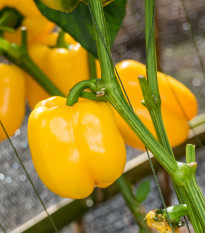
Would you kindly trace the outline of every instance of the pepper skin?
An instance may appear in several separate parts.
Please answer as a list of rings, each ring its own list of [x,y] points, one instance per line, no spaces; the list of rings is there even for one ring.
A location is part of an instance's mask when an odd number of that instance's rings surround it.
[[[40,41],[53,29],[55,25],[51,22],[46,19],[40,12],[36,6],[33,0],[1,0],[0,3],[0,11],[7,7],[13,8],[17,10],[24,18],[21,25],[20,26],[23,26],[27,28],[28,32],[28,42],[31,43],[38,41]],[[10,42],[16,43],[19,44],[21,43],[21,30],[19,26],[18,28],[13,32],[5,32],[4,35],[5,39],[6,39]]]
[[[25,115],[25,81],[22,73],[16,66],[12,65],[2,64],[1,62],[0,67],[0,94],[1,92],[0,99],[0,120],[3,124],[9,136],[12,136],[19,127],[20,127]],[[1,126],[0,128],[0,141],[1,141],[7,138]]]
[[[86,0],[41,0],[42,4],[43,2],[47,7],[60,11],[69,13],[75,9],[81,1],[82,2],[86,4],[88,4],[88,1]],[[114,0],[102,0],[103,6],[105,6]]]
[[[187,139],[189,131],[189,127],[187,121],[194,117],[197,112],[197,102],[195,97],[189,89],[179,82],[173,78],[162,73],[158,72],[158,81],[160,94],[161,98],[162,108],[162,115],[165,127],[171,146],[174,147],[180,144]],[[127,60],[115,65],[118,71],[121,78],[123,84],[128,95],[132,105],[135,112],[142,121],[155,136],[156,138],[156,134],[150,117],[147,109],[141,103],[143,97],[138,79],[138,75],[146,75],[146,66],[136,61],[131,60]],[[139,149],[144,150],[145,148],[143,144],[139,139],[127,125],[117,112],[115,112],[116,120],[123,138],[127,144],[131,146]],[[179,104],[174,96],[173,91],[178,98],[184,110],[186,117],[184,115]]]
[[[52,33],[41,43],[33,45],[29,48],[29,53],[31,57],[34,61],[45,73],[50,79],[63,93],[66,97],[68,94],[70,89],[77,83],[81,81],[89,78],[90,74],[89,75],[88,56],[87,51],[78,43],[70,36],[67,33],[64,40],[69,44],[68,49],[64,48],[51,48],[48,46],[55,46],[57,38],[57,34]],[[27,99],[29,106],[33,109],[38,102],[49,97],[50,95],[34,80],[28,75],[26,75],[26,93]]]
[[[36,171],[43,182],[48,188],[59,196],[76,199],[85,198],[91,194],[95,186],[100,187],[107,187],[112,183],[122,174],[126,160],[126,154],[125,145],[121,136],[117,128],[112,110],[108,104],[102,102],[86,101],[70,106],[66,106],[66,98],[60,97],[51,97],[38,103],[30,115],[28,123],[28,138],[32,157]]]

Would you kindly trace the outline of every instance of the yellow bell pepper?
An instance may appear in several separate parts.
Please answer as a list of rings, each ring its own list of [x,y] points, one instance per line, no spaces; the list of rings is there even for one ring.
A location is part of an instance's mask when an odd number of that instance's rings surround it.
[[[55,25],[46,19],[40,12],[35,4],[33,0],[1,0],[0,3],[0,11],[7,7],[9,8],[13,8],[19,12],[24,18],[21,25],[20,26],[25,26],[28,30],[28,42],[30,43],[38,41],[40,41],[53,29]],[[6,39],[11,42],[19,44],[21,43],[21,30],[19,26],[18,28],[13,32],[5,32],[4,35],[5,39]]]
[[[197,102],[195,97],[190,90],[178,81],[171,77],[160,72],[158,72],[158,81],[162,104],[162,114],[166,131],[171,145],[173,147],[177,146],[187,139],[189,131],[188,121],[196,115],[197,111]],[[36,45],[29,50],[32,57],[63,93],[67,95],[70,89],[78,82],[88,77],[89,77],[89,71],[87,65],[88,62],[86,52],[82,47],[81,49],[82,55],[78,57],[76,53],[76,63],[80,65],[72,65],[73,60],[68,50],[62,49],[51,49],[46,46]],[[137,76],[142,75],[146,76],[146,66],[134,60],[126,60],[117,64],[116,67],[122,80],[124,86],[127,92],[135,112],[152,133],[154,135],[156,135],[151,119],[147,110],[141,103],[143,97]],[[120,131],[126,143],[131,146],[139,149],[144,150],[144,145],[119,115],[115,110],[116,120]],[[26,80],[27,82],[27,97],[29,105],[33,108],[37,102],[50,96],[33,80],[29,76]],[[59,72],[59,62],[56,54],[58,54],[60,58],[62,51],[67,51],[66,53],[68,58],[67,61],[61,59],[61,67]],[[53,44],[56,39],[51,35],[44,43],[49,43]],[[73,66],[72,76],[68,79],[69,75],[64,75],[70,72],[66,70],[72,70]],[[99,63],[97,63],[97,70],[99,75]],[[53,57],[49,56],[53,51]]]
[[[53,33],[46,37],[42,43],[37,44],[30,46],[29,51],[31,57],[34,61],[45,73],[50,79],[63,93],[66,97],[68,94],[70,89],[77,83],[81,81],[89,78],[88,54],[86,50],[70,36],[67,33],[65,36],[65,41],[70,45],[69,49],[63,48],[51,48],[48,46],[55,46],[57,38],[57,33]],[[26,75],[26,94],[29,106],[33,109],[38,102],[49,97],[49,94],[34,80],[28,75]]]
[[[189,131],[188,120],[194,117],[197,113],[197,102],[195,97],[189,89],[179,82],[173,78],[158,71],[158,81],[160,94],[161,98],[162,108],[162,115],[165,127],[171,146],[174,147],[180,144],[187,139]],[[126,91],[128,95],[132,105],[135,112],[142,121],[156,137],[156,134],[150,117],[147,109],[141,103],[143,97],[138,79],[138,75],[142,75],[146,76],[146,66],[136,61],[131,60],[127,60],[115,65],[118,71]],[[145,148],[143,144],[139,139],[127,125],[117,112],[115,112],[116,120],[123,138],[127,144],[133,147],[138,148],[144,150]],[[181,106],[184,108],[182,112]],[[180,105],[179,106],[178,100],[180,101]],[[178,101],[175,97],[176,94]],[[186,118],[183,112],[185,112]]]
[[[91,194],[95,186],[100,187],[106,187],[112,183],[122,174],[126,160],[126,154],[125,145],[121,136],[117,128],[112,110],[108,104],[99,102],[90,101],[86,101],[70,106],[66,106],[66,98],[60,97],[51,97],[39,103],[38,103],[30,115],[28,123],[28,138],[32,157],[36,171],[43,182],[49,189],[58,195],[65,197],[77,199],[84,198]]]
[[[9,136],[12,136],[15,132],[21,125],[22,122],[24,118],[25,110],[25,81],[22,73],[16,66],[12,65],[2,64],[1,62],[0,67],[0,120],[3,124]],[[6,137],[6,136],[1,126],[0,129],[0,141],[7,138]]]

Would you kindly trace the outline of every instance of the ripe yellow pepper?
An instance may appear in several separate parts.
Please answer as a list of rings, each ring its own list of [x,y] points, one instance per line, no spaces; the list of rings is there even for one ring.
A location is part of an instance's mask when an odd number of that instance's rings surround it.
[[[15,65],[0,64],[0,116],[0,120],[3,124],[9,136],[12,136],[15,132],[20,126],[24,118],[25,110],[25,81],[22,73]],[[0,128],[0,141],[6,139],[6,136],[1,126]]]
[[[30,115],[28,123],[28,138],[32,157],[36,171],[43,182],[49,189],[58,195],[65,197],[77,199],[84,198],[91,194],[95,186],[100,187],[107,187],[112,183],[122,174],[126,160],[126,154],[125,145],[121,136],[117,128],[112,110],[108,104],[99,102],[90,101],[86,101],[70,106],[66,106],[66,98],[60,97],[51,97],[39,103],[38,103]]]
[[[189,89],[173,78],[158,71],[158,81],[162,104],[162,114],[166,131],[171,145],[173,147],[177,146],[187,139],[189,131],[188,121],[196,115],[197,111],[197,102],[195,97]],[[65,65],[59,72],[57,65],[59,64],[54,55],[52,58],[54,60],[48,59],[48,55],[52,50],[55,55],[57,51],[60,57],[61,51],[65,51],[65,49],[50,49],[46,46],[35,45],[30,49],[32,58],[35,60],[44,71],[58,87],[66,96],[72,86],[83,79],[89,77],[89,73],[87,65],[87,58],[86,51],[82,49],[82,55],[78,57],[76,54],[76,59],[78,63],[82,63],[82,65],[73,65],[73,76],[67,81],[67,66],[71,71],[72,69],[66,64],[70,62],[72,66],[72,58],[67,59],[67,63],[63,61],[61,63]],[[140,103],[143,98],[138,79],[139,74],[146,76],[146,66],[134,60],[126,60],[117,64],[116,67],[118,71],[131,102],[135,112],[152,133],[152,134],[156,136],[154,128],[147,109]],[[119,115],[115,110],[116,120],[120,131],[126,143],[131,146],[139,149],[144,150],[144,145]],[[27,83],[27,97],[29,105],[33,108],[37,102],[49,96],[34,80],[29,77],[26,79]],[[54,44],[55,38],[52,34],[44,43],[49,43]],[[99,77],[99,63],[97,67],[98,75]],[[79,74],[76,79],[74,73]],[[86,75],[83,75],[83,70],[86,71]],[[179,106],[178,100],[181,101]],[[184,108],[182,112],[181,106]],[[80,57],[83,59],[78,59]],[[175,96],[179,99],[177,100]]]
[[[162,115],[165,127],[171,146],[174,147],[180,144],[187,139],[189,131],[189,127],[187,121],[194,117],[197,113],[197,102],[195,97],[189,89],[179,82],[173,78],[158,71],[158,82],[162,105]],[[126,91],[128,95],[132,105],[135,112],[142,121],[148,128],[152,133],[152,134],[156,136],[154,128],[150,117],[147,109],[141,104],[141,100],[143,100],[143,97],[138,79],[138,75],[142,75],[146,76],[146,66],[136,61],[131,60],[127,60],[115,65],[118,71]],[[115,113],[116,119],[121,133],[126,143],[131,146],[137,148],[144,150],[144,146],[137,136],[133,132],[119,115],[118,113]],[[182,105],[180,106],[175,97],[175,94]],[[185,116],[181,109],[181,106],[183,107],[186,117]]]
[[[48,46],[55,46],[57,38],[57,33],[52,33],[41,43],[30,46],[29,51],[31,57],[34,61],[45,73],[50,79],[63,93],[66,97],[68,94],[70,89],[77,83],[81,81],[89,78],[88,54],[86,50],[70,36],[67,33],[65,36],[65,40],[69,45],[69,49],[63,48],[51,48]],[[26,75],[26,94],[29,106],[33,109],[38,102],[49,97],[49,94],[35,81],[28,75]]]
[[[54,28],[54,24],[47,20],[40,12],[35,4],[33,0],[1,0],[0,3],[0,11],[7,7],[9,8],[13,8],[19,12],[24,18],[21,25],[20,26],[25,26],[28,30],[28,42],[33,43],[31,42],[40,41]],[[18,28],[13,32],[6,32],[5,31],[4,36],[8,41],[19,44],[21,43],[21,31],[19,26]]]

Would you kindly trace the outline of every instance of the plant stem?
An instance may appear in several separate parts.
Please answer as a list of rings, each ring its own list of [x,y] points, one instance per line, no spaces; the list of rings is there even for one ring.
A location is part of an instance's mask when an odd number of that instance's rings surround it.
[[[97,45],[97,49],[100,62],[103,68],[102,71],[102,77],[99,83],[103,84],[107,91],[105,97],[113,106],[127,123],[133,131],[147,147],[155,156],[162,165],[170,174],[174,173],[178,166],[174,158],[169,155],[169,154],[144,125],[131,108],[126,101],[122,92],[119,84],[115,75],[111,62],[107,53],[110,49],[109,50],[109,45],[106,49],[106,41],[107,40],[103,41],[99,34],[99,29],[104,38],[107,38],[107,30],[105,30],[104,20],[104,16],[102,8],[102,4],[101,0],[89,0],[89,3],[91,14],[93,14],[95,20],[94,25],[94,29],[97,37],[96,41]],[[104,72],[111,76],[103,76],[103,69],[109,69],[111,70]]]
[[[65,96],[63,94],[49,79],[31,59],[28,53],[26,42],[26,32],[24,29],[22,32],[22,42],[23,42],[21,46],[11,43],[10,43],[2,38],[0,38],[0,49],[2,49],[4,53],[3,55],[11,61],[16,65],[27,72],[29,74],[50,94],[51,95]]]
[[[67,43],[65,41],[65,32],[61,29],[59,32],[56,44],[56,48],[66,48],[67,50],[68,46]]]
[[[172,156],[174,156],[173,152],[168,140],[164,126],[162,118],[161,109],[161,105],[160,96],[157,83],[157,77],[156,54],[155,42],[154,27],[154,16],[155,0],[145,0],[145,6],[146,28],[146,41],[147,63],[147,67],[148,85],[150,89],[141,81],[141,85],[143,93],[145,100],[146,105],[152,119],[155,129],[158,138],[160,142],[167,150]],[[191,216],[190,220],[195,224],[192,225],[200,231],[201,227],[196,215],[192,214],[192,208],[196,208],[189,201],[187,198],[187,189],[183,187],[177,186],[173,180],[172,180],[175,190],[179,199],[180,203],[185,203],[189,202],[188,208],[190,212]],[[152,95],[156,103],[156,106],[153,106],[153,101],[151,103]],[[150,92],[149,95],[146,95],[146,91]]]
[[[87,89],[88,87],[91,91],[92,89],[95,93],[97,79],[88,79],[90,80],[85,80],[78,83],[71,89],[67,98],[67,100],[66,105],[71,106],[76,103],[77,103],[80,96],[83,90]],[[91,92],[90,94],[95,94]]]
[[[105,97],[114,107],[122,117],[127,123],[133,131],[154,155],[156,158],[172,177],[179,168],[176,161],[173,156],[172,150],[168,141],[164,127],[162,122],[160,105],[160,101],[156,79],[156,75],[155,74],[152,82],[156,84],[151,85],[152,81],[150,80],[148,84],[149,88],[154,93],[153,100],[159,107],[152,111],[152,117],[160,139],[161,143],[157,141],[136,115],[126,101],[117,81],[116,77],[114,73],[110,58],[107,53],[110,51],[109,45],[107,45],[107,32],[104,27],[104,18],[101,1],[91,0],[89,2],[91,15],[93,16],[94,27],[97,38],[96,41],[97,45],[97,49],[100,61],[104,70],[101,74],[106,74],[111,76],[106,76],[102,75],[102,78],[99,83],[103,84],[106,89],[106,93]],[[175,185],[178,194],[181,201],[186,201],[188,187],[182,187]],[[150,70],[156,74],[156,65],[152,65]],[[154,49],[151,56],[155,55],[155,51]],[[179,178],[175,177],[177,181],[181,181]],[[153,1],[151,1],[152,8],[153,10]],[[197,222],[197,219],[194,219],[195,223]],[[148,4],[148,0],[146,0],[147,5]],[[201,215],[201,221],[203,216]],[[160,144],[162,143],[164,147]],[[188,204],[188,209],[190,206]],[[149,46],[149,43],[146,44]],[[152,16],[153,18],[153,11]]]
[[[7,7],[5,8],[4,9],[0,11],[0,26],[4,26],[10,28],[14,28],[12,29],[16,28],[21,25],[21,23],[24,17],[16,10],[12,8]]]
[[[92,17],[94,27],[96,43],[98,56],[100,64],[101,70],[101,74],[102,82],[109,82],[111,79],[111,77],[115,76],[112,65],[109,58],[108,51],[110,54],[110,47],[109,43],[107,30],[105,22],[104,14],[103,10],[102,1],[100,0],[89,0],[89,6],[90,12],[93,17],[93,19]],[[99,33],[104,36],[103,37],[104,41],[103,43],[100,37]]]
[[[147,227],[145,220],[144,222],[145,214],[140,208],[140,204],[136,201],[132,192],[131,186],[122,175],[115,183],[116,183],[125,200],[127,204],[127,205],[135,218],[140,228],[141,228],[145,231],[142,232],[150,232],[148,226]]]
[[[203,195],[196,181],[195,175],[194,175],[189,179],[187,180],[185,184],[185,188],[188,195],[188,197],[191,203],[192,203],[192,207],[194,207],[195,211],[195,213],[198,215],[194,218],[198,217],[199,220],[201,225],[202,229],[205,229],[205,200]],[[199,226],[197,228],[201,226],[199,224]]]
[[[189,213],[188,209],[186,204],[177,204],[179,205],[175,205],[167,208],[167,211],[172,222],[174,221],[177,222],[181,220],[179,219],[183,216],[187,216]],[[166,212],[164,211],[165,216],[166,216]]]
[[[97,78],[97,76],[96,63],[94,55],[90,54],[92,53],[87,52],[88,59],[88,63],[90,76],[91,79]]]

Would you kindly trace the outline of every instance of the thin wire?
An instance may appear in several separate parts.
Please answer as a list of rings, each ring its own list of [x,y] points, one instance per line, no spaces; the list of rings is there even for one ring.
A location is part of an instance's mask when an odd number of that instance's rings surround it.
[[[0,124],[4,132],[5,133],[7,138],[15,153],[15,154],[19,161],[29,181],[37,196],[45,211],[49,219],[49,220],[53,227],[56,233],[58,233],[58,230],[52,218],[48,212],[45,205],[40,196],[35,186],[30,177],[30,176],[25,167],[22,160],[21,159],[18,153],[9,136],[1,120],[0,123]]]
[[[195,34],[193,29],[191,21],[186,7],[184,0],[181,0],[181,1],[185,15],[186,15],[186,19],[190,25],[190,29],[191,33],[192,41],[194,45],[196,52],[197,55],[199,60],[200,66],[204,76],[204,81],[205,79],[205,69],[202,58],[199,51],[198,45],[195,38]]]
[[[6,233],[6,231],[4,227],[3,227],[1,223],[0,224],[0,228],[2,229],[3,233]]]
[[[101,32],[100,31],[100,30],[96,21],[89,3],[88,5],[91,16],[94,23],[99,36],[100,36],[101,40],[103,43],[106,50],[107,54],[114,69],[117,75],[117,77],[118,81],[119,81],[124,93],[129,105],[130,105],[131,108],[133,109],[133,108],[130,101],[126,91],[123,84],[118,72],[115,66],[111,56],[108,48]]]
[[[156,173],[151,159],[148,151],[146,146],[145,145],[146,152],[148,157],[152,172],[154,177],[155,182],[157,186],[157,187],[160,197],[162,203],[168,217],[169,224],[171,227],[172,232],[174,233],[174,231],[170,218],[168,213],[166,204],[164,199],[163,196],[161,189]]]

